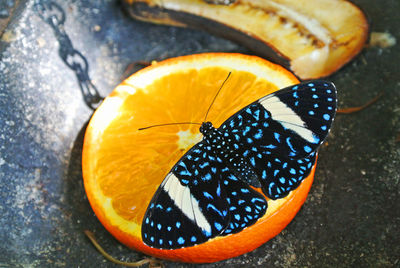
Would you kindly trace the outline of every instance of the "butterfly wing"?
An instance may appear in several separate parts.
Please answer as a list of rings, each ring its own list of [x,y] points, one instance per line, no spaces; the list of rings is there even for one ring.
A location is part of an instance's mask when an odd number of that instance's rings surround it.
[[[234,176],[218,157],[214,156],[210,146],[207,146],[204,142],[200,142],[181,158],[166,177],[156,192],[145,214],[142,225],[142,238],[145,243],[152,247],[167,249],[173,249],[192,246],[206,241],[223,233],[229,226],[233,222],[229,232],[237,232],[250,225],[265,213],[267,205],[264,197]],[[243,197],[239,199],[234,195],[243,192]],[[236,214],[243,215],[247,218],[237,219]]]
[[[308,175],[315,160],[315,152],[328,134],[336,111],[336,89],[332,83],[319,80],[296,85],[278,91],[260,99],[240,110],[223,123],[218,130],[224,134],[250,164],[258,175],[264,193],[270,198],[275,199],[283,197],[298,186],[302,179]]]

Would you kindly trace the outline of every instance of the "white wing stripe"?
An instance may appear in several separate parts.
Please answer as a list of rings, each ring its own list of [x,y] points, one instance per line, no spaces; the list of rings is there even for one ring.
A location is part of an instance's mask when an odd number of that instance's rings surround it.
[[[273,120],[277,121],[284,127],[293,131],[306,140],[310,142],[315,142],[314,133],[307,128],[304,121],[291,109],[277,97],[272,95],[272,97],[259,99],[259,102],[266,110],[270,112]]]
[[[199,203],[190,193],[190,188],[182,185],[177,177],[173,173],[169,173],[166,178],[166,183],[162,186],[164,191],[168,193],[169,197],[173,200],[174,204],[181,210],[184,215],[197,224],[197,226],[207,233],[211,234],[211,227],[207,220],[201,211],[199,207]]]

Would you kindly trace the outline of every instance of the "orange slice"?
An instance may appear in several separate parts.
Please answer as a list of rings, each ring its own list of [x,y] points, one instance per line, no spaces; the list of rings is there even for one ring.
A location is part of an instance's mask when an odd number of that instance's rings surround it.
[[[175,58],[154,64],[136,73],[119,85],[104,101],[94,114],[87,129],[83,149],[83,171],[84,183],[88,198],[95,213],[106,229],[125,245],[152,256],[176,261],[200,263],[217,261],[240,255],[256,248],[279,233],[293,218],[304,202],[312,183],[315,168],[299,187],[284,198],[273,201],[269,199],[267,213],[253,225],[236,234],[213,238],[205,243],[190,247],[172,250],[162,250],[149,247],[144,244],[141,237],[141,223],[148,205],[153,195],[174,164],[195,144],[201,140],[198,125],[177,125],[158,127],[142,130],[137,129],[158,124],[180,122],[202,122],[213,98],[230,71],[231,76],[220,92],[207,118],[217,127],[241,108],[260,98],[281,88],[298,83],[298,79],[284,68],[257,57],[237,54],[210,53]]]

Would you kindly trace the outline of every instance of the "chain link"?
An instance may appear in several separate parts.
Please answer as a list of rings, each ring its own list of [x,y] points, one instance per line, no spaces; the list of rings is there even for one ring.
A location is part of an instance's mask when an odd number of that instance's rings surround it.
[[[50,25],[59,44],[59,55],[66,65],[75,72],[85,103],[92,109],[96,109],[103,99],[100,95],[94,84],[92,83],[88,73],[89,68],[87,59],[79,51],[74,48],[72,43],[64,28],[65,16],[65,12],[59,5],[52,1],[46,1],[36,0],[34,6],[35,10],[39,17],[45,22]]]

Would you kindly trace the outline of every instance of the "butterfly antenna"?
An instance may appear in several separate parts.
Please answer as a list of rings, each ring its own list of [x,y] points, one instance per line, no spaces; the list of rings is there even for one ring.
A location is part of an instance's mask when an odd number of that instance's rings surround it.
[[[229,78],[232,72],[229,72],[229,73],[219,89],[216,94],[208,109],[204,119],[204,121],[205,123],[209,112],[217,97],[224,85]]]
[[[201,123],[193,122],[179,122],[177,123],[172,123],[160,124],[148,126],[149,127],[140,128],[137,130],[143,130],[155,127],[165,126],[174,125],[189,124],[201,125]]]

